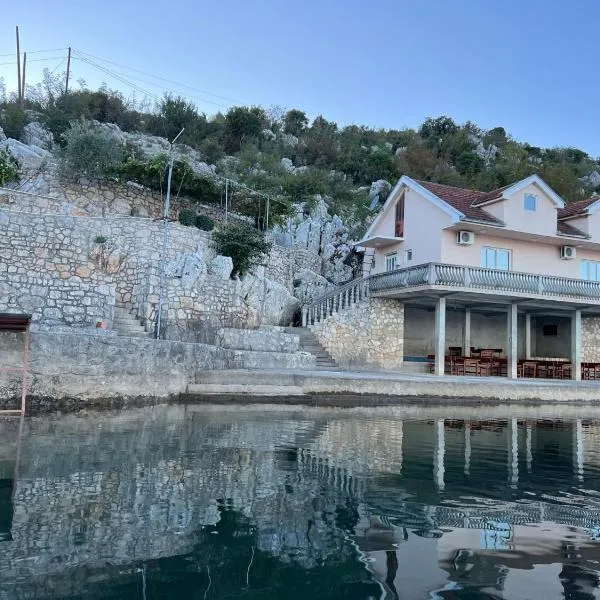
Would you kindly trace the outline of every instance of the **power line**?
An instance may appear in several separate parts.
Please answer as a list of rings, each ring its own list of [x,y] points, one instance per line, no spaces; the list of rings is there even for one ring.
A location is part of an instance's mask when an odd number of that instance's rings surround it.
[[[179,83],[169,79],[132,68],[122,64],[107,60],[91,54],[79,50],[75,51],[80,54],[94,58],[101,61],[150,77],[169,83],[178,87],[186,88],[191,90],[230,102],[246,104],[242,101],[219,95],[185,84]]]
[[[169,92],[173,90],[157,83],[151,82],[146,80],[129,74],[121,73],[117,71],[111,70],[111,72],[124,78],[131,80],[135,80],[145,84],[159,89],[163,91]],[[199,102],[212,104],[221,108],[228,108],[228,105],[227,105],[203,98],[196,96],[192,96],[185,93],[185,97],[195,100]],[[82,56],[78,57],[75,57],[79,60],[87,60]]]
[[[27,63],[34,62],[40,62],[57,60],[63,57],[60,56],[56,56],[52,57],[35,59],[29,59],[29,57]],[[13,65],[17,64],[17,63],[16,59],[15,61],[0,63],[0,67],[2,65]]]
[[[42,53],[57,52],[68,49],[66,48],[54,48],[56,49],[41,50],[31,51],[27,51],[28,54],[37,54]],[[0,54],[0,57],[9,56],[14,56],[16,52],[12,52],[3,54]]]

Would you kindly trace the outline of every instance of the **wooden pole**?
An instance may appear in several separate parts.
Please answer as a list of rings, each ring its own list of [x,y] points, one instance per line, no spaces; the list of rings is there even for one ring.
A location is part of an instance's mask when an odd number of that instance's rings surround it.
[[[19,27],[16,25],[16,42],[17,64],[18,86],[18,104],[22,109],[22,96],[21,98],[22,90],[21,69],[20,52]]]
[[[68,93],[68,90],[70,73],[71,53],[71,47],[68,47],[68,54],[67,63],[66,78],[65,91],[65,95],[69,94]]]
[[[28,55],[24,51],[23,62],[22,78],[21,99],[22,103],[24,104],[25,99],[26,79],[26,56]]]

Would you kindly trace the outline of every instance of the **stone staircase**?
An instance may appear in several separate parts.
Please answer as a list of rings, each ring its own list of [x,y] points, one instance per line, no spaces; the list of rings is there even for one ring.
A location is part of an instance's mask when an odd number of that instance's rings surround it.
[[[151,337],[151,333],[145,331],[143,326],[135,315],[124,305],[116,304],[113,323],[113,329],[118,336],[129,337]]]
[[[286,329],[287,332],[299,336],[300,340],[300,349],[313,355],[316,357],[316,365],[317,369],[325,370],[337,368],[336,364],[329,353],[325,350],[316,337],[314,333],[305,327],[291,327]]]

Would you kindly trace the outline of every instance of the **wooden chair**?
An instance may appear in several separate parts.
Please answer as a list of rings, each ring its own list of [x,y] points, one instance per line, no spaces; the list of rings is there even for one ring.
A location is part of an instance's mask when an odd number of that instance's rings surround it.
[[[518,368],[518,376],[526,378],[535,378],[537,375],[537,365],[536,361],[522,361],[522,363],[518,365],[517,370]]]
[[[480,374],[479,360],[475,358],[464,358],[463,363],[463,375],[479,376]]]
[[[465,368],[464,364],[465,358],[462,357],[454,358],[454,359],[452,363],[452,369],[451,374],[454,375],[465,375]]]
[[[537,366],[536,367],[536,377],[539,378],[549,378],[550,373],[549,370],[549,363],[546,361],[536,361]]]
[[[430,374],[433,374],[435,370],[435,354],[429,354],[427,355],[428,363],[428,369]]]
[[[482,375],[489,376],[494,375],[497,371],[494,364],[494,349],[482,349],[480,353],[480,374]]]
[[[563,363],[561,367],[561,379],[571,379],[572,377],[572,364],[570,363]]]

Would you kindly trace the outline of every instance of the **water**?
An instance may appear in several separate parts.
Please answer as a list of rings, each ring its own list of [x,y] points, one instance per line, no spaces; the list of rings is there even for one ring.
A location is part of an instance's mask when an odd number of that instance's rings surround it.
[[[52,599],[99,598],[150,599],[416,599],[600,599],[600,410],[584,408],[419,407],[340,410],[245,407],[160,406],[143,410],[0,420],[0,599]]]

